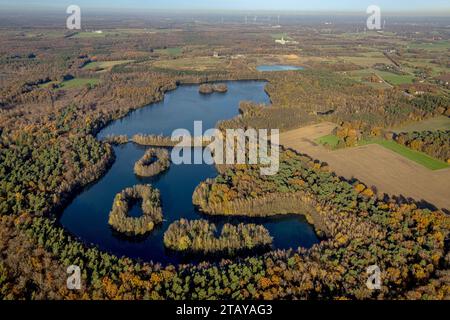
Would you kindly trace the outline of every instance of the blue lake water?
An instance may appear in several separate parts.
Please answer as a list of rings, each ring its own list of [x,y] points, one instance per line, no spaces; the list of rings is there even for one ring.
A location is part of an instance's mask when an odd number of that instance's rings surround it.
[[[261,65],[256,67],[256,69],[261,72],[268,72],[287,71],[293,71],[304,70],[304,67],[288,65]]]
[[[170,169],[162,175],[151,178],[140,178],[134,175],[133,170],[134,163],[142,157],[147,148],[130,143],[113,148],[117,159],[106,175],[97,182],[86,188],[63,212],[60,221],[63,226],[86,243],[96,245],[100,248],[116,255],[163,263],[176,263],[193,261],[194,257],[186,257],[166,251],[163,244],[163,234],[171,223],[181,218],[191,219],[210,218],[199,213],[192,204],[192,193],[201,181],[218,176],[214,166],[206,165],[172,165]],[[228,82],[229,92],[222,94],[202,95],[198,93],[198,86],[182,86],[175,90],[166,94],[164,101],[136,110],[124,118],[113,122],[98,134],[98,139],[111,134],[125,134],[129,136],[139,133],[171,135],[174,129],[183,128],[193,131],[193,121],[202,120],[204,130],[214,127],[219,120],[229,119],[237,115],[239,102],[245,100],[269,104],[269,99],[264,90],[265,82],[241,81],[239,82]],[[138,239],[126,238],[113,231],[108,224],[108,218],[115,195],[125,188],[148,182],[160,190],[164,217],[164,222],[146,237]],[[318,241],[312,226],[301,216],[287,216],[264,219],[230,218],[215,217],[211,220],[215,222],[219,230],[224,223],[250,222],[263,224],[274,238],[274,248],[296,248],[300,246],[308,248]],[[131,216],[138,216],[140,212],[139,205],[132,208]],[[193,152],[203,152],[201,148]]]

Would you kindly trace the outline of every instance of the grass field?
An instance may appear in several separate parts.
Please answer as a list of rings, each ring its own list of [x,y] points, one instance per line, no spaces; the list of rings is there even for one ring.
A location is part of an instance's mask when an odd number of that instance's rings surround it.
[[[112,37],[126,37],[132,35],[154,34],[159,33],[168,33],[182,31],[179,29],[158,29],[136,28],[117,28],[112,30],[101,30],[104,32],[100,33],[90,32],[85,31],[79,32],[72,36],[72,38],[103,38],[107,36]]]
[[[395,133],[404,132],[436,131],[439,130],[450,130],[450,118],[443,116],[438,116],[433,118],[407,124],[393,128],[392,129]]]
[[[416,43],[410,43],[408,47],[412,49],[419,49],[430,50],[432,51],[437,50],[441,51],[442,50],[446,50],[450,49],[450,44],[449,42],[444,40],[445,41],[440,41]]]
[[[39,85],[39,88],[47,88],[54,84],[58,84],[58,82],[56,81],[49,81],[51,82],[46,82],[42,84]]]
[[[100,83],[100,80],[95,78],[83,79],[85,78],[76,78],[74,79],[62,82],[61,84],[61,88],[68,89],[77,88],[88,85],[96,85]]]
[[[410,84],[413,83],[414,76],[409,74],[405,75],[399,75],[389,72],[376,70],[371,68],[367,68],[369,69],[358,70],[347,72],[347,76],[353,79],[370,85],[374,84],[380,87],[390,87],[386,84],[380,83],[381,84],[373,83],[369,83],[363,79],[368,77],[372,74],[376,74],[388,83],[392,85]]]
[[[87,70],[104,69],[110,69],[117,65],[133,62],[133,60],[117,60],[115,61],[97,61],[91,62],[85,65],[83,68]]]
[[[367,53],[362,56],[355,56],[357,57],[350,56],[346,56],[338,57],[338,61],[339,60],[349,63],[347,62],[353,63],[362,67],[369,68],[371,68],[373,65],[378,63],[383,64],[388,64],[392,63],[381,53],[379,52],[370,52],[372,53]]]
[[[36,38],[34,37],[43,38],[60,38],[64,37],[65,33],[65,30],[45,30],[43,31],[34,31],[20,32],[18,33],[14,32],[17,36],[21,36],[29,38]]]
[[[377,144],[398,154],[423,166],[431,170],[438,170],[448,168],[449,166],[447,163],[431,157],[424,153],[416,151],[399,144],[394,141],[390,141],[381,139],[371,139],[359,143],[361,146],[371,144]]]
[[[409,58],[409,56],[406,60],[412,67],[404,67],[404,70],[409,72],[412,73],[416,70],[415,69],[414,67],[423,68],[430,68],[431,70],[431,75],[434,76],[438,76],[443,73],[446,73],[450,71],[450,69],[443,66],[432,63],[432,60],[423,59],[419,59]]]
[[[60,83],[59,83],[55,81],[48,82],[41,85],[39,86],[42,88],[47,88],[52,85],[55,84],[59,84],[59,86],[58,90],[63,89],[70,89],[79,88],[83,86],[89,85],[93,86],[98,84],[100,83],[100,79],[94,78],[76,78],[70,80],[64,81]]]
[[[326,146],[328,146],[334,149],[338,146],[339,140],[339,139],[337,136],[333,135],[327,135],[316,139],[316,143]]]
[[[346,72],[346,76],[356,81],[360,82],[377,89],[388,89],[392,87],[387,83],[385,82],[370,82],[366,80],[367,78],[376,73],[374,69],[364,69],[362,70],[357,70]]]
[[[279,39],[284,38],[286,40],[294,40],[290,37],[289,37],[287,33],[273,33],[269,36],[271,36],[271,38],[275,39]]]
[[[154,51],[157,53],[163,55],[174,56],[178,56],[182,54],[183,49],[180,47],[172,47],[174,48],[160,49]]]
[[[158,68],[175,70],[180,71],[202,71],[200,72],[209,71],[222,71],[226,69],[229,61],[226,59],[222,59],[211,57],[198,57],[194,58],[185,58],[170,60],[163,60],[157,61],[152,65]]]
[[[375,32],[369,32],[365,33],[361,32],[357,33],[346,32],[341,34],[335,35],[333,36],[337,39],[346,39],[350,40],[359,39],[365,39],[368,41],[372,41],[375,39],[380,39],[387,40],[388,38],[396,34],[390,32],[385,32],[381,33]]]
[[[101,33],[89,32],[79,32],[70,37],[73,38],[82,38],[80,39],[87,38],[103,38],[107,35],[106,34],[105,32]]]
[[[409,74],[405,75],[399,75],[389,72],[376,70],[375,73],[377,74],[390,84],[394,85],[409,84],[413,83],[414,76]]]

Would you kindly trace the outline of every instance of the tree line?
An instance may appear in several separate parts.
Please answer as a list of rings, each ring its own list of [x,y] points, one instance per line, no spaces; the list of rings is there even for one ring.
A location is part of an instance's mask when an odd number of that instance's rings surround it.
[[[220,235],[216,236],[217,229],[215,224],[211,223],[206,220],[188,220],[182,219],[171,224],[164,235],[164,245],[168,248],[175,251],[197,253],[207,254],[212,253],[220,253],[235,254],[240,251],[262,248],[268,248],[272,243],[272,238],[267,229],[260,225],[250,224],[243,224],[233,225],[228,223],[223,226]]]
[[[394,136],[394,140],[398,143],[414,150],[423,152],[435,158],[439,159],[448,163],[450,163],[450,130],[444,131],[439,130],[437,131],[424,131],[420,132],[400,133]]]

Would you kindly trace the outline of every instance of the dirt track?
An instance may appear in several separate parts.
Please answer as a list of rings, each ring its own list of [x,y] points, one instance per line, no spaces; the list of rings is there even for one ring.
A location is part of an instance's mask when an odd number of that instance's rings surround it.
[[[429,203],[440,209],[450,209],[450,169],[433,171],[378,145],[371,145],[334,151],[330,151],[314,142],[318,138],[331,133],[336,125],[331,123],[321,123],[321,124],[305,127],[280,134],[280,143],[286,147],[294,149],[315,159],[328,163],[333,171],[339,175],[348,179],[356,178],[369,186],[374,187],[381,193],[385,193],[394,196],[401,196]]]

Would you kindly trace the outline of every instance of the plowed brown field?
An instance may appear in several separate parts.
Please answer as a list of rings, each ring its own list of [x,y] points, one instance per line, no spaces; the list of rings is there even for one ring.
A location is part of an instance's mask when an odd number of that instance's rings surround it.
[[[329,164],[330,168],[339,175],[347,179],[356,178],[367,185],[373,187],[380,193],[384,193],[394,196],[402,196],[406,198],[412,198],[417,201],[422,201],[431,204],[440,209],[450,209],[450,169],[433,171],[376,144],[359,147],[330,151],[314,142],[318,138],[330,134],[336,125],[331,123],[321,123],[321,124],[305,127],[280,134],[280,143],[286,147],[291,148],[316,159]]]

